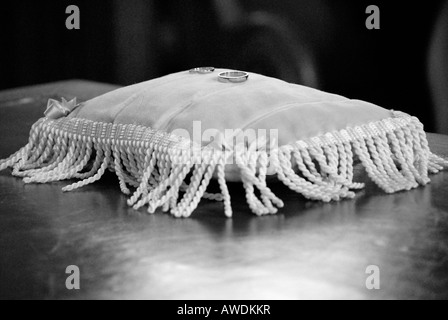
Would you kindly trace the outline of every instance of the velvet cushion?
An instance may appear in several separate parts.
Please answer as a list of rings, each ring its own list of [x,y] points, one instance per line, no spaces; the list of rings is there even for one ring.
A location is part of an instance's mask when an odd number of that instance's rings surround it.
[[[247,81],[242,83],[225,83],[218,81],[217,74],[223,70],[217,70],[213,73],[205,74],[181,72],[120,89],[88,101],[73,112],[70,116],[96,121],[120,124],[136,124],[168,132],[186,129],[193,138],[193,121],[201,121],[201,130],[211,129],[223,132],[227,129],[278,129],[279,146],[342,129],[380,120],[390,117],[390,111],[364,101],[348,99],[338,95],[326,93],[315,89],[252,73]]]
[[[0,161],[0,171],[11,166],[13,175],[24,178],[24,183],[43,183],[72,179],[80,179],[62,190],[72,191],[99,180],[107,170],[115,172],[122,192],[131,196],[127,203],[135,209],[148,205],[148,212],[154,213],[159,207],[177,217],[189,217],[203,198],[223,202],[226,216],[232,217],[231,198],[226,181],[241,181],[245,190],[247,203],[256,215],[274,214],[285,204],[268,188],[268,182],[276,178],[289,188],[308,199],[328,202],[355,197],[355,190],[363,188],[365,184],[354,181],[354,167],[357,162],[364,167],[368,175],[380,188],[389,193],[412,189],[430,182],[428,173],[436,173],[448,165],[447,161],[430,152],[423,126],[418,119],[404,113],[385,109],[367,102],[355,100],[252,73],[246,82],[232,83],[217,81],[220,69],[206,75],[185,71],[119,89],[83,103],[77,107],[76,100],[60,102],[50,99],[44,117],[33,125],[27,145],[7,159]],[[217,180],[221,193],[211,194],[205,191],[213,177]]]

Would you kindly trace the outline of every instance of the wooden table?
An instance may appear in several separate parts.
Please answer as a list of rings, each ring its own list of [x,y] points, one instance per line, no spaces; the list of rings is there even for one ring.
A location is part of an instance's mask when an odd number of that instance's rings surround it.
[[[0,298],[95,299],[105,298],[122,299],[140,298],[157,299],[310,299],[316,298],[367,299],[448,299],[448,171],[434,176],[429,186],[408,192],[386,195],[371,184],[353,200],[327,204],[308,201],[280,186],[273,187],[285,201],[286,207],[278,215],[260,218],[253,216],[247,207],[240,184],[230,185],[235,216],[232,220],[224,218],[221,204],[204,200],[191,219],[179,220],[162,213],[148,215],[145,210],[137,212],[127,207],[125,196],[121,194],[115,176],[109,175],[99,182],[72,193],[63,194],[60,189],[66,182],[43,185],[27,185],[4,170],[0,175]],[[85,100],[116,87],[83,81],[69,81],[0,93],[0,158],[5,158],[27,142],[30,125],[41,116],[49,97],[78,97]],[[79,266],[81,274],[81,290],[66,290],[66,268],[69,264]],[[367,290],[366,285],[366,267],[376,265],[380,270],[380,290]],[[448,156],[448,136],[429,135],[432,150]]]

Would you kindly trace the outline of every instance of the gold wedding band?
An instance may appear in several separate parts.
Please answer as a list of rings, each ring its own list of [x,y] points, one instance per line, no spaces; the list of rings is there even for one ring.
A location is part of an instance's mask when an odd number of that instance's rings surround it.
[[[214,72],[215,68],[213,67],[197,67],[199,68],[194,68],[189,70],[190,73],[194,73],[205,74]]]
[[[231,83],[239,83],[244,82],[248,80],[249,75],[247,72],[239,71],[230,71],[226,72],[223,72],[218,75],[218,80],[222,82]]]

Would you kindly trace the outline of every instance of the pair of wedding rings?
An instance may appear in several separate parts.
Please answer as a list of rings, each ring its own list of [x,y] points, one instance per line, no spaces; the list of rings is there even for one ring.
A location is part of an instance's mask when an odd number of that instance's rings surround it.
[[[223,72],[219,73],[218,78],[219,81],[227,83],[239,83],[244,82],[248,80],[249,75],[247,72],[239,71],[225,71],[227,72]],[[201,67],[197,68],[194,68],[189,71],[191,73],[206,74],[211,73],[215,71],[215,67]]]

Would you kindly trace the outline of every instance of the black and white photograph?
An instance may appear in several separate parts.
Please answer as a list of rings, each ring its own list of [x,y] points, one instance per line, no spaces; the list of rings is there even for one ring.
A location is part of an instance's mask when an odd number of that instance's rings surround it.
[[[134,300],[167,301],[167,305],[156,303],[150,309],[169,318],[279,318],[283,312],[294,311],[294,300],[448,300],[448,0],[421,1],[309,0],[118,0],[86,1],[15,0],[0,3],[0,293],[0,300]]]

